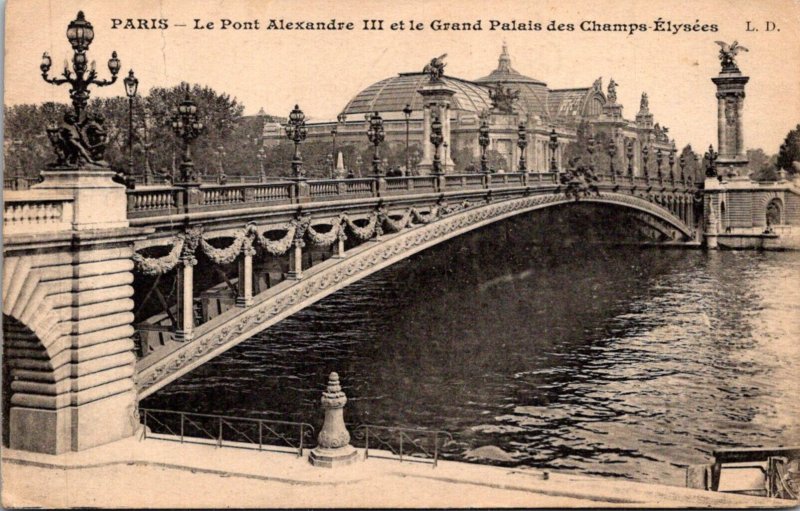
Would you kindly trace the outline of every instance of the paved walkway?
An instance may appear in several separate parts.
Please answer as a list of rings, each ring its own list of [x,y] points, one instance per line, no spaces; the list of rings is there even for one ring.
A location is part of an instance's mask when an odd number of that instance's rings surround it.
[[[330,469],[312,467],[307,460],[289,453],[256,451],[149,439],[143,441],[130,439],[86,451],[55,456],[3,450],[3,507],[37,506],[42,507],[456,507],[671,507],[787,507],[798,503],[575,475],[551,473],[525,468],[512,469],[456,462],[442,462],[434,469],[432,465],[371,458],[346,467]]]

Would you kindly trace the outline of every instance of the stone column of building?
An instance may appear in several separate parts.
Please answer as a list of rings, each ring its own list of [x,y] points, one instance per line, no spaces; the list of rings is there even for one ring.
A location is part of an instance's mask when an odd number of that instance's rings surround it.
[[[748,76],[743,76],[731,57],[723,61],[723,65],[719,75],[711,79],[717,88],[718,124],[718,158],[716,162],[718,173],[725,176],[746,178],[746,167],[748,162],[745,151],[742,122],[745,93],[745,86],[749,80]]]
[[[81,450],[131,436],[137,428],[133,328],[133,242],[143,235],[143,230],[128,228],[125,187],[112,181],[113,172],[105,170],[65,170],[45,171],[45,180],[28,191],[6,194],[6,211],[17,208],[21,214],[5,229],[3,271],[4,370],[10,371],[11,387],[4,397],[10,448],[53,454]]]
[[[428,174],[432,171],[435,147],[430,142],[432,111],[439,113],[442,126],[442,132],[444,140],[440,155],[443,172],[450,172],[453,168],[453,163],[450,157],[450,149],[452,145],[450,126],[450,101],[456,91],[450,88],[442,81],[433,81],[427,83],[417,92],[423,96],[424,113],[423,128],[424,137],[423,143],[423,158],[417,167],[422,175]]]

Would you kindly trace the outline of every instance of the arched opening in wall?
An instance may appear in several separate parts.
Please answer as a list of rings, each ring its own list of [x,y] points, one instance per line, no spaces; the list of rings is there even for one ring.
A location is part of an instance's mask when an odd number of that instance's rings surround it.
[[[24,351],[26,353],[25,358],[36,361],[44,361],[48,358],[45,348],[35,333],[22,323],[13,317],[3,314],[3,355],[2,378],[2,442],[5,447],[10,447],[10,415],[12,395],[12,383],[14,379],[10,372],[15,360],[19,360],[17,353]]]
[[[776,225],[779,225],[783,223],[782,212],[783,209],[781,200],[777,198],[773,198],[767,205],[766,210],[766,226],[768,227]]]
[[[719,221],[722,232],[726,232],[728,227],[727,228],[726,209],[725,203],[723,200],[720,204],[720,217]]]

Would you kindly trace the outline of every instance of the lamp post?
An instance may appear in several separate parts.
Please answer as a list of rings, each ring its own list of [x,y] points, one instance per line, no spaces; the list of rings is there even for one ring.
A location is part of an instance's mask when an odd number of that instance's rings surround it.
[[[129,153],[128,172],[128,176],[127,180],[134,180],[133,176],[134,172],[133,141],[133,107],[134,99],[136,95],[138,87],[138,80],[135,76],[132,68],[129,72],[128,76],[123,79],[126,94],[128,98],[128,149]]]
[[[362,177],[362,172],[363,160],[361,154],[357,154],[355,163],[355,167],[358,172],[358,177]],[[350,177],[352,176],[347,176]]]
[[[410,104],[406,104],[402,111],[404,115],[405,119],[406,134],[405,155],[405,159],[406,175],[411,175],[411,172],[409,160],[410,124],[410,117],[413,111],[410,106]]]
[[[189,98],[188,91],[185,98],[179,105],[172,119],[171,124],[173,130],[176,136],[181,140],[183,153],[180,165],[180,179],[182,184],[189,185],[199,185],[199,180],[194,168],[191,152],[191,143],[202,134],[205,128],[202,122],[198,119],[197,112],[197,105]]]
[[[337,125],[332,129],[333,143],[333,152],[332,173],[332,177],[336,178],[336,167],[338,160],[338,156],[336,143],[336,139],[339,123],[344,127],[346,120],[347,115],[343,112],[337,115]]]
[[[94,37],[93,26],[85,19],[83,11],[79,11],[75,20],[69,23],[66,34],[74,52],[72,63],[74,71],[70,72],[66,60],[62,74],[63,78],[52,78],[48,76],[52,61],[47,52],[43,54],[40,68],[44,81],[55,85],[70,84],[70,95],[78,124],[83,121],[84,112],[90,95],[88,88],[91,84],[100,87],[107,86],[115,83],[121,64],[114,50],[107,64],[112,77],[108,80],[97,79],[97,73],[92,62],[87,75],[87,59],[86,54]]]
[[[661,170],[663,159],[663,154],[661,148],[658,148],[656,152],[657,175],[657,178],[660,184],[663,180],[662,170]]]
[[[381,160],[379,152],[380,144],[385,140],[385,134],[383,126],[383,120],[379,113],[376,110],[371,116],[369,120],[369,127],[367,133],[369,141],[374,145],[374,153],[372,163],[374,176],[377,178],[381,176]]]
[[[479,130],[478,142],[481,149],[481,158],[480,162],[481,168],[481,173],[485,174],[489,173],[486,151],[490,143],[490,132],[486,116],[483,116]]]
[[[634,144],[632,139],[628,139],[626,146],[626,156],[628,161],[628,165],[627,170],[629,178],[633,181],[634,175],[633,165],[634,149]]]
[[[328,153],[326,156],[326,165],[330,170],[331,168],[331,178],[335,177],[333,169],[334,167],[334,159],[332,154]]]
[[[302,158],[299,151],[299,144],[307,137],[307,129],[304,122],[305,118],[304,114],[297,104],[289,115],[289,119],[285,128],[286,135],[294,144],[294,155],[291,163],[294,179],[300,181],[306,180],[302,168]]]
[[[434,114],[431,126],[430,142],[434,145],[435,149],[433,163],[433,175],[442,175],[442,169],[440,153],[440,148],[443,142],[442,124],[439,118],[438,112]]]
[[[143,111],[142,132],[143,130],[142,144],[144,156],[144,167],[143,176],[145,185],[153,184],[154,178],[150,162],[150,151],[153,145],[149,138],[149,127],[152,119],[152,115],[149,108],[145,107]]]
[[[650,179],[649,170],[648,166],[649,152],[649,147],[646,143],[641,149],[643,165],[643,171],[647,182],[649,185]]]
[[[330,177],[333,178],[335,177],[335,169],[334,158],[335,157],[331,156],[336,154],[336,147],[337,125],[334,124],[332,127],[330,132],[332,137],[332,152],[328,154],[327,162],[330,172]]]
[[[259,162],[260,177],[260,181],[263,183],[267,181],[267,177],[265,172],[265,168],[264,164],[266,159],[266,154],[263,147],[258,149],[257,158]]]
[[[609,166],[612,182],[616,182],[617,174],[615,167],[614,160],[617,153],[617,148],[615,140],[615,135],[613,132],[607,144],[607,153],[610,159],[610,168]]]
[[[595,167],[594,153],[595,149],[595,139],[591,131],[587,140],[587,144],[586,148],[589,155],[589,168],[592,173],[594,173]]]
[[[686,163],[685,156],[682,154],[679,159],[679,165],[681,170],[680,177],[681,182],[685,185],[686,184],[685,173],[685,169]]]
[[[519,168],[519,172],[523,173],[527,173],[525,153],[528,144],[527,135],[527,130],[526,126],[524,122],[520,122],[518,128],[518,138],[517,145],[520,149]]]
[[[227,178],[224,167],[224,160],[226,156],[226,153],[223,145],[219,145],[217,149],[219,160],[218,183],[222,185],[226,184]]]
[[[669,179],[671,184],[674,184],[675,180],[674,170],[676,149],[675,145],[675,141],[673,139],[670,149],[668,157],[668,161],[670,169]]]
[[[556,152],[558,148],[559,144],[558,139],[558,135],[553,127],[549,136],[549,142],[548,144],[551,151],[551,155],[550,168],[551,172],[558,173],[557,163],[556,158]]]

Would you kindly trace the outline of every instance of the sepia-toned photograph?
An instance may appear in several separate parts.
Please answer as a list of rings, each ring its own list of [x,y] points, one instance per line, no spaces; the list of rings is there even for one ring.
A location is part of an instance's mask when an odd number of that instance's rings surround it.
[[[800,504],[800,8],[798,0],[594,0],[401,0],[5,0],[3,31],[2,437],[0,475],[3,508],[797,508]]]

